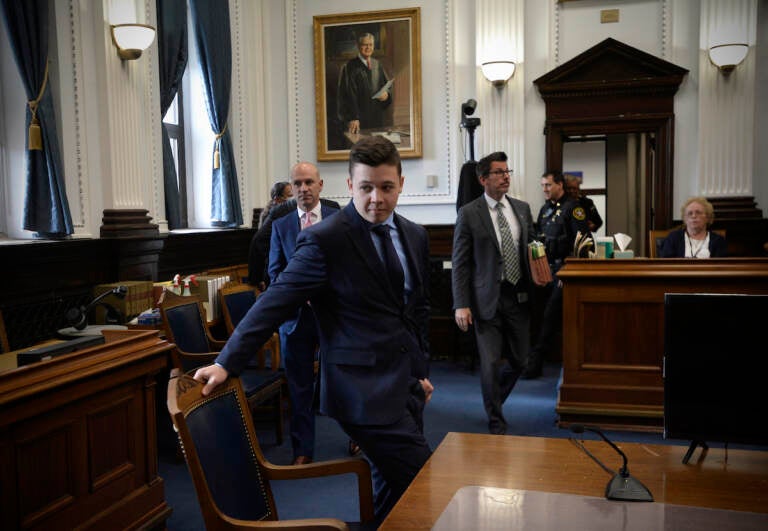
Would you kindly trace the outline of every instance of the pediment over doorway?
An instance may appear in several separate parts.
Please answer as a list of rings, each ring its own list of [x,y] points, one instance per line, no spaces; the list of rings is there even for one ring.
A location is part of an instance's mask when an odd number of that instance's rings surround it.
[[[643,198],[640,204],[625,207],[635,216],[626,225],[612,230],[638,235],[636,240],[642,249],[646,233],[652,229],[672,227],[673,217],[674,121],[674,97],[688,70],[614,39],[608,38],[533,81],[544,100],[546,111],[544,130],[546,138],[546,171],[563,172],[563,145],[588,140],[607,142],[608,138],[631,137],[642,152],[632,154],[633,168],[634,196]],[[607,185],[602,194],[607,198],[612,195]],[[627,195],[620,192],[612,197],[621,199]],[[605,223],[607,229],[612,225],[610,216]]]
[[[533,81],[545,99],[549,95],[595,91],[608,92],[644,91],[649,89],[676,92],[688,70],[612,38],[608,38]]]

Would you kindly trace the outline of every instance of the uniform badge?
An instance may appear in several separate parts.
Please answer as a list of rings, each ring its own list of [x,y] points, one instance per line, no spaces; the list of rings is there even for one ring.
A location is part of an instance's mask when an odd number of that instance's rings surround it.
[[[583,208],[579,206],[573,209],[573,217],[577,220],[582,221],[586,219],[586,214]]]

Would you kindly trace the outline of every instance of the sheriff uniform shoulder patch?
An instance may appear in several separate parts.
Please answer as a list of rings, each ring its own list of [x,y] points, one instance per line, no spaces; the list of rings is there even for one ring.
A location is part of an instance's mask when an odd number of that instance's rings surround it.
[[[573,209],[573,217],[577,220],[582,221],[586,219],[586,215],[585,210],[581,207],[580,206]]]

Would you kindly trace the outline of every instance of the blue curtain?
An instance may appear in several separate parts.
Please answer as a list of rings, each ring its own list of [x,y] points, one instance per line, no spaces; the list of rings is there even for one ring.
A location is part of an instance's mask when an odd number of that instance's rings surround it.
[[[164,116],[175,98],[187,64],[187,29],[186,0],[156,0],[157,12],[158,36],[161,116]],[[165,124],[162,128],[164,181],[166,216],[170,229],[176,229],[183,226],[182,221],[177,174],[169,137]]]
[[[27,182],[23,226],[25,230],[35,231],[38,236],[45,238],[63,238],[73,233],[73,227],[65,187],[60,151],[56,129],[55,112],[48,75],[48,43],[49,27],[48,20],[49,0],[2,0],[2,12],[15,58],[29,102],[26,111],[26,129],[22,132],[27,137]],[[30,149],[28,132],[33,121],[33,108],[35,118],[39,124],[41,145],[38,149]]]
[[[210,124],[216,136],[213,147],[212,196],[211,218],[214,225],[222,227],[233,227],[241,225],[243,221],[240,203],[237,176],[231,138],[226,126],[229,114],[231,83],[231,45],[229,9],[228,2],[220,0],[189,0],[195,37],[205,86],[207,107]]]

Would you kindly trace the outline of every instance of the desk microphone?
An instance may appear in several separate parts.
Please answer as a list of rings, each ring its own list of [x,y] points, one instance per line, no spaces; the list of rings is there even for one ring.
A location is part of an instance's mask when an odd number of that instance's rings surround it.
[[[608,483],[606,487],[605,495],[607,499],[626,501],[644,501],[653,502],[653,497],[649,489],[638,480],[630,475],[628,468],[628,460],[626,454],[611,441],[607,437],[603,432],[596,428],[588,427],[577,424],[571,425],[571,431],[578,434],[583,434],[586,430],[597,434],[617,452],[623,458],[623,464],[621,468]],[[606,470],[611,471],[607,467],[594,456],[581,444],[582,449],[593,459]]]
[[[77,308],[71,308],[66,312],[65,317],[68,323],[77,330],[82,330],[86,328],[87,324],[87,315],[90,310],[99,303],[103,305],[107,308],[107,322],[118,322],[121,316],[119,311],[112,306],[100,301],[110,295],[114,295],[121,299],[125,298],[127,293],[127,286],[120,285],[99,295],[86,306],[81,306]]]

